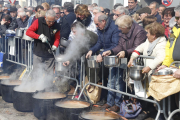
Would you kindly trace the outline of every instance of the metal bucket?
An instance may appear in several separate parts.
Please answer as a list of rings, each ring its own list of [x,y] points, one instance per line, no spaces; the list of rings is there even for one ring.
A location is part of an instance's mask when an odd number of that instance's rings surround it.
[[[70,40],[69,42],[66,38],[61,38],[60,43],[61,46],[66,47],[70,44]]]
[[[67,68],[64,66],[63,65],[64,62],[58,61],[60,62],[56,61],[55,64],[55,70],[61,72],[65,70]]]
[[[32,40],[34,39],[26,35],[27,28],[26,30],[25,30],[24,31],[23,38],[22,39],[28,40]]]
[[[107,67],[116,67],[120,66],[120,58],[119,60],[118,56],[107,56],[105,57],[104,58],[104,65]]]
[[[18,37],[22,37],[23,35],[23,30],[19,28],[17,28],[16,31],[16,36]]]
[[[143,70],[144,66],[140,66],[136,65],[138,66],[131,66],[130,69],[129,76],[132,80],[139,81],[143,79],[144,77],[144,73],[142,73],[142,68]]]
[[[96,62],[97,56],[95,55],[96,56],[91,56],[87,61],[89,69],[90,68],[99,68],[100,67],[100,63]]]

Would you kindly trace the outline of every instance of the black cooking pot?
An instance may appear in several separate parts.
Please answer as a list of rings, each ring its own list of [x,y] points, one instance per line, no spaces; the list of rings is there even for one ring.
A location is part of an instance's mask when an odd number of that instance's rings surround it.
[[[91,103],[85,101],[71,100],[68,100],[64,101],[59,101],[55,103],[56,108],[58,112],[63,114],[64,115],[63,118],[65,118],[67,120],[78,120],[78,117],[81,112],[88,111],[91,109]],[[76,107],[73,107],[73,105],[78,105],[78,103],[81,103],[86,105],[83,107],[78,107],[80,108]],[[65,104],[69,105],[70,103],[71,102],[72,102],[70,107],[66,107],[63,105],[67,105]],[[57,104],[62,104],[62,106],[60,105]]]
[[[84,112],[79,115],[79,120],[100,120],[98,119],[103,120],[124,120],[120,117],[121,116],[113,113],[101,111],[92,111],[90,112]]]
[[[2,80],[6,80],[10,78],[3,78],[1,79],[0,80],[0,97],[1,95],[1,82]]]
[[[22,92],[17,90],[16,87],[13,89],[13,104],[14,108],[18,111],[25,112],[32,112],[33,110],[33,100],[32,95],[36,92]]]
[[[13,101],[12,95],[13,97],[13,91],[14,87],[20,85],[21,80],[20,82],[20,80],[2,80],[1,83],[1,89],[2,99],[6,102],[12,103]],[[18,82],[14,84],[11,84],[12,81],[14,82]],[[9,81],[9,84],[6,82],[3,81]]]
[[[48,99],[43,98],[39,97],[38,96],[39,93],[47,93],[43,91],[40,92],[36,92],[33,96],[33,112],[35,117],[39,119],[43,119],[43,120],[47,118],[48,115],[54,113],[56,111],[54,107],[55,107],[55,102],[65,99],[67,96],[64,94],[62,94],[63,97],[62,98]]]

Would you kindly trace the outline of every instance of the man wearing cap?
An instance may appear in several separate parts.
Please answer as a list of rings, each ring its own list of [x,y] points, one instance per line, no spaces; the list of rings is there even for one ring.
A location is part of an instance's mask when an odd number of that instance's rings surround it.
[[[10,26],[9,29],[14,30],[18,27],[16,19],[17,15],[17,8],[15,7],[10,7],[10,15],[12,19],[12,21],[9,26]]]
[[[151,9],[148,7],[144,7],[142,8],[136,11],[138,12],[135,13],[139,14],[140,22],[137,23],[141,26],[143,26],[142,22],[145,17],[151,14]]]

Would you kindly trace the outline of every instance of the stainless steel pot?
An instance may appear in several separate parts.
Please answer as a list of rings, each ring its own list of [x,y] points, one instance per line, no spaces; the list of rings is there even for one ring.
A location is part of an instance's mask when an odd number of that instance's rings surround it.
[[[26,35],[27,28],[26,30],[25,30],[24,31],[23,38],[22,39],[28,40],[32,40],[34,39]]]
[[[131,66],[130,69],[129,77],[133,80],[138,81],[142,80],[144,77],[144,73],[142,73],[142,68],[143,70],[144,66],[140,66],[136,65],[138,66]]]
[[[66,70],[66,68],[67,67],[63,66],[63,62],[61,61],[56,61],[55,64],[55,70],[61,72]]]
[[[120,64],[120,58],[119,60],[118,56],[107,56],[105,57],[104,58],[104,65],[107,67],[118,67]]]
[[[98,63],[96,62],[97,56],[95,55],[96,56],[91,56],[87,61],[88,67],[91,68],[99,68],[100,67],[100,63]]]
[[[16,31],[16,36],[18,37],[22,37],[23,35],[23,30],[19,28],[17,28]]]
[[[61,46],[66,47],[70,44],[70,40],[69,42],[66,38],[61,38],[60,43]]]
[[[153,74],[154,75],[169,75],[173,74],[173,71],[169,69],[163,69]]]

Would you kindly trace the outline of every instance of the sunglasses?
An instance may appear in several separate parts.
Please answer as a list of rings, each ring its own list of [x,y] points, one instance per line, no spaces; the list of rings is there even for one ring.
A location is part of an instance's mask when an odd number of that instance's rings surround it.
[[[64,12],[59,12],[62,13],[64,14]]]
[[[175,15],[175,19],[178,20],[180,19],[180,17],[176,17]]]

